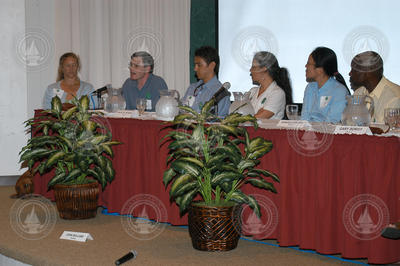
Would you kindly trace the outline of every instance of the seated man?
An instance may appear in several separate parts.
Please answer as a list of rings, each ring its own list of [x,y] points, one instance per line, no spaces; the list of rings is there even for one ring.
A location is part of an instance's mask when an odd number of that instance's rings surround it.
[[[351,70],[349,74],[350,78],[350,83],[355,95],[369,95],[374,101],[374,112],[371,122],[384,123],[384,108],[400,108],[400,86],[389,81],[383,75],[383,61],[379,54],[372,51],[368,51],[359,54],[354,57],[351,63]]]
[[[309,82],[305,90],[302,111],[301,119],[304,120],[319,122],[331,122],[336,123],[341,121],[342,112],[346,106],[346,97],[349,93],[345,82],[342,76],[338,71],[337,64],[337,57],[333,50],[325,47],[318,47],[310,54],[306,66],[306,81]]]
[[[162,78],[153,74],[154,64],[154,60],[150,54],[144,51],[140,51],[132,54],[130,64],[129,63],[130,77],[124,83],[122,89],[122,93],[125,99],[126,103],[126,109],[136,109],[136,100],[139,98],[143,98],[147,99],[147,103],[149,106],[145,109],[155,111],[156,104],[160,97],[160,90],[168,90],[167,84],[165,82]]]
[[[217,78],[219,67],[219,56],[215,48],[207,46],[203,46],[195,51],[194,62],[194,70],[199,81],[190,85],[181,101],[192,108],[199,113],[204,104],[212,98],[217,91],[221,88],[222,84]],[[229,96],[226,96],[219,101],[218,106],[218,116],[223,117],[229,113],[230,101]]]

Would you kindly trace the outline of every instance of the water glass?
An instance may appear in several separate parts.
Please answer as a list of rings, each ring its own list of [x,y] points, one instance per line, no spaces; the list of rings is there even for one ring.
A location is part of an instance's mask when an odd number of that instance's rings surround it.
[[[386,125],[388,125],[390,130],[400,128],[400,108],[385,108],[384,111],[384,121]]]
[[[146,108],[146,104],[147,102],[145,98],[138,98],[136,102],[136,107],[139,113],[139,116],[143,115]]]
[[[299,113],[299,106],[297,105],[292,104],[288,104],[286,107],[286,113],[287,117],[291,120],[299,120],[301,117]]]

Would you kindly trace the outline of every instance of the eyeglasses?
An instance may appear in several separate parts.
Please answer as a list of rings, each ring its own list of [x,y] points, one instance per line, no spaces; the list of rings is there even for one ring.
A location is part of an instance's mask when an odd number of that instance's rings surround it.
[[[137,68],[140,67],[146,67],[143,65],[136,64],[130,63],[128,65],[129,68],[133,68],[133,67]]]

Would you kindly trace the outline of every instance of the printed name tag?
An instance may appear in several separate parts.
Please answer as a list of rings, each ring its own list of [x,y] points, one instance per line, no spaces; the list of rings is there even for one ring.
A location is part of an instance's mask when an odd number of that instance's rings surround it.
[[[195,99],[195,96],[188,96],[187,102],[189,107],[192,107],[194,103]]]
[[[321,96],[320,99],[320,108],[325,108],[328,104],[330,101],[332,97],[333,96]]]
[[[372,135],[372,133],[369,127],[353,126],[344,126],[338,125],[335,127],[334,134],[353,134],[362,135],[366,134],[368,135]]]
[[[311,127],[311,126],[308,121],[302,120],[280,120],[277,125],[278,127],[289,128],[296,128],[307,127]]]
[[[64,93],[65,92],[61,89],[57,88],[53,88],[53,93],[54,95],[59,97],[61,99]]]
[[[60,239],[71,240],[81,242],[85,242],[88,240],[93,240],[92,236],[88,233],[77,232],[69,231],[64,231],[60,237]]]

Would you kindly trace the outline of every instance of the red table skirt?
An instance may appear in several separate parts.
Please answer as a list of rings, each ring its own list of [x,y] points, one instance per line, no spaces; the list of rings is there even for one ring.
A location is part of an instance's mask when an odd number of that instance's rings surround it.
[[[262,224],[245,206],[244,217],[244,231],[258,239],[268,238],[277,240],[281,246],[298,246],[303,249],[311,249],[323,254],[340,254],[345,258],[367,258],[369,263],[383,264],[400,261],[400,241],[390,240],[380,237],[379,232],[387,223],[400,220],[400,139],[395,137],[358,136],[346,135],[324,135],[317,133],[311,136],[325,141],[318,155],[307,154],[302,151],[307,138],[301,143],[294,141],[293,131],[283,130],[249,129],[251,136],[262,136],[272,141],[274,146],[271,152],[262,159],[260,167],[279,174],[282,183],[276,185],[278,193],[276,194],[246,186],[243,191],[253,194],[260,199],[262,212]],[[108,118],[114,139],[122,141],[123,145],[114,146],[115,156],[113,162],[116,172],[115,180],[100,195],[99,204],[107,208],[109,212],[116,212],[124,214],[124,204],[135,195],[145,194],[157,197],[165,207],[166,213],[158,222],[168,222],[174,225],[187,225],[187,215],[181,217],[176,203],[170,203],[168,191],[164,187],[161,180],[166,167],[167,145],[160,146],[160,139],[166,134],[162,121]],[[35,176],[35,192],[53,198],[52,192],[47,192],[47,183],[51,175]],[[147,217],[154,219],[156,214],[149,213]]]

